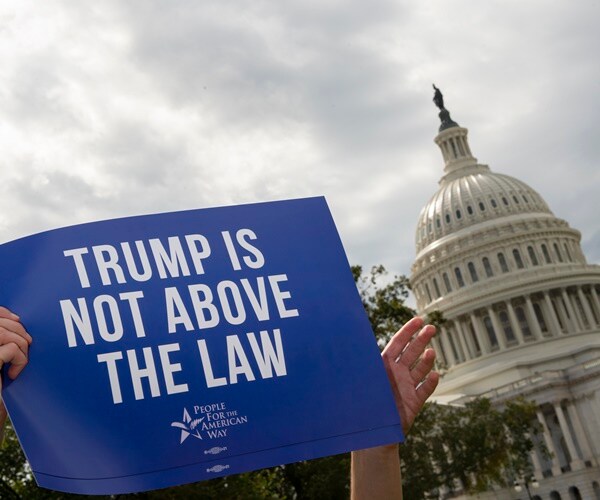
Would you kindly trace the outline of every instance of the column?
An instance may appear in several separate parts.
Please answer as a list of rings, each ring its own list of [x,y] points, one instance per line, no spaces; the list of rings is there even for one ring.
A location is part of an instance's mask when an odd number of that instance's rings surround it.
[[[542,338],[542,332],[535,313],[531,299],[529,295],[525,296],[526,304],[527,309],[530,320],[529,322],[534,338],[538,340]]]
[[[480,355],[477,353],[477,348],[473,339],[473,335],[471,335],[471,330],[468,325],[463,321],[459,321],[458,325],[462,332],[467,344],[468,349],[471,354],[471,359],[475,358]]]
[[[587,300],[581,286],[577,286],[577,293],[586,315],[588,320],[589,329],[592,329],[594,322],[594,316],[591,310]]]
[[[578,453],[562,408],[559,402],[555,402],[553,405],[559,422],[560,428],[564,437],[569,453],[571,456],[571,466],[572,470],[578,470],[584,468],[585,466]]]
[[[589,401],[588,405],[592,410],[591,414],[586,414],[587,420],[591,424],[590,429],[596,429],[600,428],[600,392],[596,391],[591,393],[589,397]],[[594,448],[596,452],[595,456],[600,457],[600,440],[596,434],[593,442]]]
[[[497,317],[495,312],[491,306],[487,306],[487,310],[493,325],[499,345],[500,349],[502,350],[506,349],[507,345],[506,344],[506,340],[504,332]]]
[[[543,413],[540,408],[536,408],[536,414],[537,418],[542,428],[542,434],[546,447],[550,454],[551,468],[553,476],[557,476],[561,474],[561,469],[558,460],[558,456],[555,448],[548,428]]]
[[[445,349],[443,349],[440,339],[437,335],[432,340],[433,347],[436,352],[436,363],[439,366],[448,367],[449,365],[446,355]]]
[[[595,284],[591,284],[591,294],[593,302],[595,306],[596,311],[598,314],[599,319],[600,317],[600,301],[598,295],[596,291]]]
[[[474,345],[470,336],[470,332],[467,331],[465,327],[464,329],[462,323],[458,318],[455,321],[455,323],[459,336],[463,339],[465,348],[468,355],[468,359],[474,359],[476,356],[475,352],[476,352]]]
[[[469,352],[465,343],[465,340],[462,334],[462,330],[460,328],[458,320],[454,320],[454,323],[456,334],[455,338],[459,341],[457,347],[461,352],[463,361],[470,359]]]
[[[592,313],[591,324],[592,329],[600,324],[600,315],[593,297],[592,291],[595,286],[591,285],[589,290],[586,294],[586,289],[582,286],[582,290],[586,298],[586,302],[590,308]]]
[[[533,466],[534,469],[533,473],[535,477],[540,481],[543,477],[543,473],[541,464],[538,455],[536,447],[534,445],[534,447],[530,452],[530,456]],[[530,439],[529,435],[526,436]]]
[[[552,301],[550,297],[549,292],[545,291],[543,293],[546,306],[548,310],[548,316],[550,319],[548,327],[551,333],[556,336],[560,335],[561,331],[562,331],[555,311],[553,305]]]
[[[448,335],[448,331],[445,327],[441,327],[440,335],[439,339],[444,348],[445,352],[447,353],[448,361],[448,365],[451,366],[456,365],[458,362],[447,337]]]
[[[510,300],[506,301],[508,311],[509,319],[513,327],[513,331],[515,332],[515,335],[519,344],[524,344],[525,342],[524,336],[517,318]]]
[[[579,325],[578,319],[576,315],[568,294],[566,288],[562,288],[561,291],[564,303],[567,309],[575,332],[579,332],[583,329]]]
[[[490,341],[487,334],[487,330],[485,328],[481,323],[480,319],[474,313],[470,313],[470,317],[471,323],[475,332],[478,337],[482,351],[482,354],[487,354],[491,352],[491,346]]]
[[[591,461],[593,465],[595,465],[592,452],[589,444],[589,440],[585,433],[574,401],[571,401],[565,408],[573,427],[577,441],[579,444],[583,455],[582,459]]]
[[[562,320],[565,330],[562,334],[567,334],[574,331],[573,318],[569,318],[567,308],[564,297],[559,289],[560,296],[556,294],[555,299],[556,309]]]

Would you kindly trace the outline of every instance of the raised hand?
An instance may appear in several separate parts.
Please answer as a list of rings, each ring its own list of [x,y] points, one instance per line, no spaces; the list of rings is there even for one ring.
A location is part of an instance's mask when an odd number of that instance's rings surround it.
[[[432,371],[435,359],[435,351],[427,346],[436,332],[434,325],[424,325],[424,321],[420,317],[415,317],[405,324],[392,338],[382,353],[383,362],[394,393],[396,405],[401,418],[404,434],[408,433],[417,415],[427,399],[434,392],[439,380],[439,373]]]
[[[28,352],[32,339],[20,322],[19,317],[4,307],[0,306],[0,370],[5,363],[9,363],[8,375],[11,379],[15,379],[25,367],[28,361]],[[4,423],[6,419],[6,412],[3,401],[0,399],[0,436],[1,436]],[[0,379],[0,395],[2,387],[1,378]]]

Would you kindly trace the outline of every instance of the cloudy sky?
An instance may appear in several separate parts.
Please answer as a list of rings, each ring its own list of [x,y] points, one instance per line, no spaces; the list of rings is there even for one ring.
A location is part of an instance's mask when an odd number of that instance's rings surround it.
[[[419,211],[435,191],[444,165],[433,139],[439,122],[432,100],[432,81],[441,88],[453,119],[469,129],[473,154],[495,171],[519,177],[543,195],[555,214],[583,232],[583,246],[590,262],[600,263],[600,139],[600,65],[598,61],[600,5],[596,0],[565,1],[453,1],[401,2],[397,0],[204,1],[108,0],[97,2],[3,0],[0,4],[0,241],[74,223],[139,214],[319,195],[326,195],[351,262],[368,266],[381,263],[396,274],[408,274],[414,255],[414,231]]]

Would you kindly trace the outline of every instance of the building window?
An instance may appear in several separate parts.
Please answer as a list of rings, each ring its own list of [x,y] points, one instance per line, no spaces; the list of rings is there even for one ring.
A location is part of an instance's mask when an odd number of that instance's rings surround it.
[[[558,246],[555,242],[554,245],[554,247],[555,253],[560,263],[563,263],[563,259]]]
[[[498,347],[498,342],[496,334],[491,320],[489,316],[485,316],[483,319],[484,325],[485,326],[490,343],[491,347],[494,348]]]
[[[472,215],[473,214],[473,210],[471,206],[469,205],[467,205],[467,211],[469,215]]]
[[[575,500],[582,500],[582,496],[580,492],[578,487],[574,486],[571,486],[568,491],[569,493],[569,498]],[[552,499],[552,494],[551,497]]]
[[[490,201],[491,205],[493,208],[497,208],[497,204],[496,200],[492,198]]]
[[[454,270],[457,281],[459,287],[464,287],[465,284],[463,279],[461,271],[459,267],[456,267]]]
[[[513,194],[513,199],[517,205],[518,203],[519,205],[519,201],[518,198],[514,195]]]
[[[532,335],[531,331],[529,327],[525,313],[522,307],[516,307],[515,312],[518,321],[524,336],[527,337],[531,337]]]
[[[486,257],[485,256],[482,260],[482,261],[487,278],[488,277],[493,277],[493,272],[489,259]]]
[[[499,311],[499,317],[505,336],[507,343],[516,342],[516,338],[513,331],[508,315],[506,311]]]
[[[468,264],[468,268],[472,282],[474,283],[478,281],[478,277],[477,272],[473,263],[474,262],[469,262]]]
[[[483,202],[479,202],[479,208],[481,211],[485,211],[485,206]]]
[[[503,200],[504,205],[508,206],[509,204],[509,203],[506,197],[502,197],[502,202]]]
[[[522,195],[523,200],[527,203],[529,203],[529,202],[528,198],[524,195]]]
[[[428,284],[425,284],[425,288],[427,296],[428,302],[431,302],[432,300]]]
[[[441,222],[439,218],[437,218],[436,221],[436,227],[439,229],[441,226]]]
[[[452,290],[451,284],[447,273],[444,272],[442,276],[446,290],[447,293],[450,293]]]
[[[544,244],[541,245],[541,246],[544,257],[546,263],[549,264],[552,262],[550,256],[547,246]]]
[[[497,256],[500,267],[502,272],[505,273],[509,272],[509,269],[505,258],[503,254],[504,253],[498,253]]]
[[[456,216],[457,220],[460,220],[462,216],[461,212],[458,208],[456,211]]]
[[[538,260],[533,247],[532,246],[528,246],[528,251],[529,257],[533,265],[536,266],[538,265]]]
[[[520,253],[518,249],[513,249],[513,255],[516,265],[518,269],[522,269],[525,267],[524,266]]]
[[[435,294],[435,299],[439,298],[441,294],[440,291],[436,278],[433,278],[433,282]]]

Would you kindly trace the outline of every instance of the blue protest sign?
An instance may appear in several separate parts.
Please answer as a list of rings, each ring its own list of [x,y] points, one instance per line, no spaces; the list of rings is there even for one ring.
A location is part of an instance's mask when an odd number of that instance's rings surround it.
[[[112,494],[148,490],[399,441],[403,433],[376,344],[356,290],[345,254],[324,198],[305,199],[142,216],[79,225],[30,236],[0,246],[0,302],[19,314],[34,339],[28,366],[15,382],[4,376],[3,398],[39,485],[52,489],[87,494]]]

